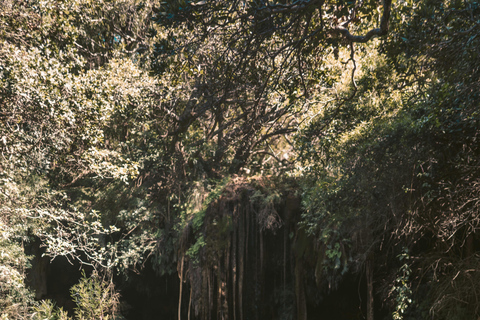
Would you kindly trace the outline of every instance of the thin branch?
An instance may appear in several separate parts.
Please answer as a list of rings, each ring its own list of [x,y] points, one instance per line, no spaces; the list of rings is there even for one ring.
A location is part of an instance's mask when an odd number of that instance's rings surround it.
[[[261,10],[265,9],[271,12],[272,13],[288,13],[305,9],[310,6],[312,6],[317,4],[321,4],[324,2],[321,0],[308,0],[304,1],[298,1],[289,5],[280,4],[276,4],[274,5],[270,4],[259,10]]]

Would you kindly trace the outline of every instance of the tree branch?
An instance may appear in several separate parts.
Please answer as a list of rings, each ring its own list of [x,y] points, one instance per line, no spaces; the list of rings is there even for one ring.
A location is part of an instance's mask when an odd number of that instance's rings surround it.
[[[366,43],[373,37],[378,36],[382,36],[388,33],[389,21],[391,9],[391,4],[392,0],[383,0],[383,13],[381,19],[379,28],[372,29],[364,35],[355,35],[351,34],[347,28],[342,25],[336,27],[331,31],[334,33],[339,33],[343,35],[346,39],[352,42],[362,43]]]

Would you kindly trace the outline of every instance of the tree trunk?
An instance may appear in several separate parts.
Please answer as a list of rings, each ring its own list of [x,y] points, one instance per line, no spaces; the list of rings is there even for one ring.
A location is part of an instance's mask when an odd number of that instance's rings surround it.
[[[238,284],[238,300],[239,320],[243,320],[243,284],[244,268],[245,246],[245,215],[244,209],[241,209],[240,216],[239,232],[238,236],[239,236],[238,244],[239,248],[238,267],[238,276],[237,280]]]
[[[191,287],[190,290],[190,296],[189,300],[188,313],[187,320],[190,320],[191,316],[191,311],[192,299],[192,295],[193,287]]]
[[[306,298],[305,293],[303,274],[304,270],[303,269],[303,263],[301,258],[297,257],[295,267],[295,286],[296,302],[297,316],[297,320],[306,320],[307,318]]]
[[[179,274],[180,282],[179,294],[178,311],[178,320],[181,320],[181,308],[182,298],[183,280],[183,276],[184,260],[184,256],[183,254],[181,260],[180,265],[180,276]]]
[[[374,258],[373,253],[367,258],[366,263],[366,270],[367,292],[367,320],[374,320],[374,306],[373,285],[373,278]]]

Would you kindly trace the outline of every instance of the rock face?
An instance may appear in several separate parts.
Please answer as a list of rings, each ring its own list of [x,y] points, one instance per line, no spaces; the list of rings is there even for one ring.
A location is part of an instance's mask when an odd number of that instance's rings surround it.
[[[35,293],[35,299],[39,300],[43,298],[47,295],[47,268],[50,260],[46,257],[42,257],[43,251],[40,247],[40,242],[38,239],[25,248],[26,254],[33,257],[30,261],[31,267],[27,272],[26,283],[29,287],[33,289]]]
[[[292,252],[292,244],[295,240],[296,221],[300,214],[300,200],[287,192],[270,196],[268,187],[257,180],[254,184],[244,183],[237,183],[229,185],[218,199],[210,204],[205,213],[202,227],[197,230],[188,230],[183,240],[183,250],[178,269],[181,282],[185,288],[182,291],[181,320],[188,317],[202,319],[275,319],[279,313],[288,314],[296,318],[295,296],[305,297],[303,286],[295,286],[295,280],[303,282],[302,276],[295,278],[295,258]],[[200,249],[192,254],[191,249],[199,238],[203,238],[204,244]]]
[[[72,264],[62,257],[58,257],[51,262],[50,257],[43,256],[44,251],[40,244],[39,239],[29,244],[25,249],[26,254],[32,257],[30,260],[31,267],[27,270],[26,283],[34,292],[36,300],[49,299],[55,301],[56,305],[71,313],[72,314],[75,307],[70,295],[70,288],[77,283],[81,276],[80,268],[80,264]],[[87,272],[89,271],[87,267]]]
[[[361,319],[366,308],[361,303],[367,301],[364,274],[345,273],[334,288],[330,286],[322,274],[324,251],[307,235],[299,224],[302,209],[300,197],[296,195],[297,186],[284,182],[280,185],[261,179],[252,181],[238,180],[229,184],[218,198],[210,203],[204,212],[203,222],[200,226],[193,223],[187,226],[181,241],[178,260],[179,292],[178,319],[224,320],[263,319],[295,319],[300,320],[326,318],[331,319]]]

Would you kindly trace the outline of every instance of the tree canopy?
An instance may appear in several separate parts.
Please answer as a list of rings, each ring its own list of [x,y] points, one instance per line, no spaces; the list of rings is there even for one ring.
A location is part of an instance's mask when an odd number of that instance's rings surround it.
[[[0,19],[0,313],[1,319],[82,319],[126,316],[116,287],[150,267],[159,275],[180,277],[178,315],[199,318],[265,316],[267,308],[260,310],[270,293],[280,317],[303,319],[346,279],[355,275],[368,301],[359,307],[368,319],[472,319],[480,316],[479,272],[479,172],[480,7],[477,1],[433,0],[412,1],[240,0],[185,1],[181,0],[1,0]],[[70,314],[45,300],[28,279],[38,260],[28,252],[39,244],[48,260],[65,259],[85,270],[71,292],[77,298],[75,312]],[[269,282],[265,267],[282,274],[282,290]],[[270,256],[263,251],[276,234],[282,234],[283,249],[272,247]],[[182,303],[183,282],[190,290],[190,304]],[[247,282],[272,285],[271,291],[247,286]],[[105,298],[99,305],[89,302],[94,296]],[[292,208],[296,200],[301,201],[297,215]],[[258,266],[248,266],[253,255]],[[207,293],[218,285],[217,293]]]

